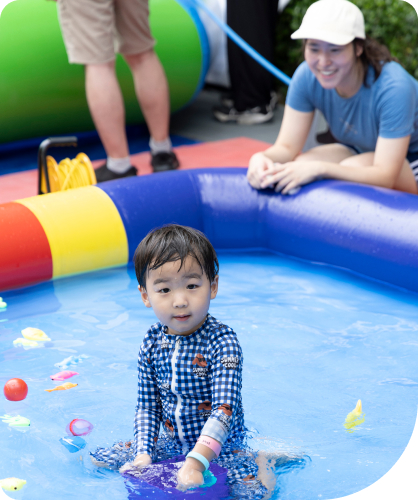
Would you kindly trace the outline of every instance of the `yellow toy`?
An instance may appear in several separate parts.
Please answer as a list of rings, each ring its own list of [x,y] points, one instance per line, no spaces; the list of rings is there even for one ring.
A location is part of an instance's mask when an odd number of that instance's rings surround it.
[[[67,382],[63,384],[54,388],[55,389],[48,389],[44,391],[48,392],[52,392],[54,391],[65,390],[70,389],[77,386],[79,384],[75,384],[68,382]]]
[[[26,339],[28,340],[42,342],[51,340],[42,330],[35,328],[29,327],[21,331],[22,336]]]
[[[19,478],[10,477],[12,478],[8,478],[1,480],[0,481],[0,485],[4,490],[11,491],[17,491],[21,489],[26,483],[26,480],[18,479]]]
[[[361,400],[358,400],[357,404],[354,410],[348,414],[345,421],[344,426],[349,433],[353,432],[353,428],[361,424],[365,421],[365,415],[362,411],[362,405]]]
[[[28,349],[31,348],[41,347],[43,345],[38,344],[38,342],[30,340],[23,338],[18,338],[13,341],[13,345],[17,347],[17,346],[21,346]]]

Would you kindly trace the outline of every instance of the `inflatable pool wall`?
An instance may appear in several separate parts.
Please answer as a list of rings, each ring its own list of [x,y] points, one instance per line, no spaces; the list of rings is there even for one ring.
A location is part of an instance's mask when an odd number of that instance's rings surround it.
[[[418,292],[418,196],[385,189],[336,181],[321,181],[302,188],[296,196],[283,196],[272,191],[258,191],[251,188],[246,181],[246,168],[212,168],[170,172],[103,183],[98,185],[35,197],[0,205],[0,291],[17,288],[65,276],[123,265],[130,261],[139,242],[151,229],[171,222],[188,225],[204,231],[217,249],[263,249],[348,269],[364,276]]]
[[[1,69],[0,94],[2,109],[0,116],[0,139],[2,143],[29,138],[63,134],[94,129],[85,98],[83,65],[69,65],[59,25],[56,2],[43,0],[16,0],[6,6],[0,16],[0,65]],[[202,87],[209,63],[209,46],[206,33],[198,15],[191,5],[183,5],[180,0],[150,0],[150,24],[156,43],[155,49],[164,67],[169,84],[172,111],[178,110],[189,102]],[[128,124],[142,122],[142,116],[135,95],[131,73],[122,58],[117,58],[117,70],[125,100],[127,119]]]

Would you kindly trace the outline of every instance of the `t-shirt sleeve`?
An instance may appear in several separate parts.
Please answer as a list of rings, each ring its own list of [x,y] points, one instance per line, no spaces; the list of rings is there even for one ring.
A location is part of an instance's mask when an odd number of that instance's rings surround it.
[[[135,455],[146,453],[152,455],[154,450],[155,444],[158,438],[159,427],[162,416],[162,410],[160,397],[154,369],[150,358],[151,354],[150,345],[144,341],[140,349],[138,359],[138,395],[134,426],[134,451]]]
[[[240,398],[242,382],[242,366],[243,360],[242,351],[235,333],[231,329],[226,327],[227,329],[219,339],[219,343],[212,359],[212,411],[200,434],[211,437],[223,444],[228,435],[237,411]]]
[[[394,78],[388,85],[382,80],[382,88],[380,97],[377,104],[377,109],[379,124],[379,137],[391,139],[400,138],[410,135],[414,130],[415,108],[416,110],[416,95],[413,81],[409,75],[399,75],[402,77]]]
[[[312,98],[314,90],[314,83],[313,79],[315,78],[312,74],[306,62],[303,62],[296,70],[290,83],[286,99],[286,104],[297,111],[304,112],[311,112],[315,110]]]

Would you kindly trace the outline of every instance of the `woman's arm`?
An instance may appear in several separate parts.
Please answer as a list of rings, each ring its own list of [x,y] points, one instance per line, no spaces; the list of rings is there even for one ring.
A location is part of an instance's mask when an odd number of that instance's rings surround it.
[[[301,151],[306,141],[312,123],[314,112],[303,112],[297,111],[286,104],[283,119],[279,134],[275,144],[263,152],[257,153],[252,156],[250,160],[247,176],[249,182],[254,188],[259,189],[261,188],[260,182],[263,174],[267,169],[274,170],[274,162],[282,164],[292,161]]]
[[[405,166],[405,159],[409,145],[410,135],[396,139],[386,139],[379,137],[376,146],[375,154],[368,153],[348,158],[339,164],[320,160],[312,161],[304,161],[303,157],[282,165],[277,165],[273,168],[267,169],[263,172],[260,184],[262,188],[272,185],[276,185],[276,190],[286,194],[291,190],[297,187],[322,178],[330,178],[390,188],[395,188],[414,193],[418,191],[411,171],[409,179],[402,179],[401,186],[399,182],[401,171]]]

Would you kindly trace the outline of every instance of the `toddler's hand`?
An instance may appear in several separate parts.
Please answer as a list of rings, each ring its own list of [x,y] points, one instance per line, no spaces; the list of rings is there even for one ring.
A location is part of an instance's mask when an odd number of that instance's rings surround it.
[[[139,468],[141,468],[151,464],[153,462],[152,461],[151,457],[147,454],[139,454],[141,455],[137,455],[137,456],[133,462],[133,465]]]
[[[190,488],[199,486],[204,483],[203,475],[201,471],[195,468],[194,463],[190,459],[186,459],[185,463],[178,473],[178,482],[177,489],[184,491]]]
[[[147,454],[142,454],[137,456],[133,462],[128,462],[119,469],[120,474],[121,473],[127,473],[125,472],[131,473],[140,471],[142,468],[152,463],[152,461],[151,457]]]

